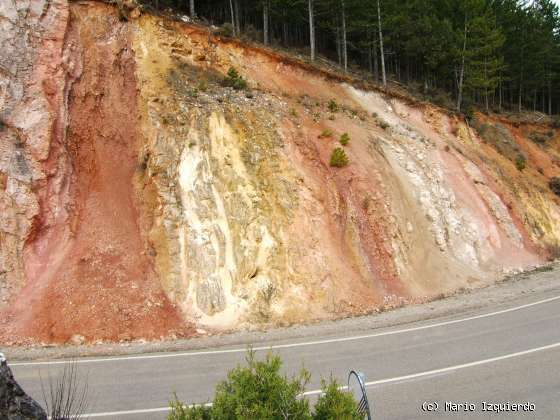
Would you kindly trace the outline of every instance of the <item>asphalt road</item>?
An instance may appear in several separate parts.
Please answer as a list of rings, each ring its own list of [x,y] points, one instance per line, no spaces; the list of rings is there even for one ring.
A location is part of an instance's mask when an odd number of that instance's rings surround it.
[[[282,356],[287,374],[295,373],[304,365],[312,374],[312,380],[307,389],[312,392],[320,387],[320,379],[332,374],[344,383],[350,368],[365,372],[368,394],[374,413],[374,419],[425,419],[440,418],[463,419],[560,419],[560,289],[544,294],[527,296],[511,304],[439,319],[354,334],[350,331],[341,331],[338,336],[314,337],[308,341],[300,340],[273,343],[273,350]],[[165,353],[107,358],[80,359],[78,366],[81,376],[87,375],[90,392],[88,412],[92,418],[113,419],[163,419],[166,415],[165,408],[174,390],[183,401],[200,403],[211,400],[215,385],[225,377],[227,371],[244,360],[245,349],[237,347],[178,353]],[[42,402],[41,378],[56,377],[64,366],[59,361],[45,362],[20,362],[11,364],[15,377],[30,395]],[[534,411],[482,411],[487,410],[508,409],[507,405],[493,406],[488,404],[525,403],[534,404]],[[445,402],[474,404],[474,411],[446,411]],[[260,356],[271,347],[268,343],[257,352]]]

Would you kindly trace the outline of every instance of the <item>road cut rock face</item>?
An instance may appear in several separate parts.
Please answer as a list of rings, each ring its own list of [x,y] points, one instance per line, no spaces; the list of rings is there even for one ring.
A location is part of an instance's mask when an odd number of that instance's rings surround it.
[[[114,8],[103,3],[29,0],[2,4],[0,74],[0,341],[7,343],[73,343],[172,338],[196,334],[196,328],[213,331],[280,325],[359,314],[432,298],[464,288],[484,286],[509,272],[541,264],[557,252],[560,238],[559,201],[547,188],[548,178],[560,175],[559,139],[555,132],[545,145],[529,140],[529,133],[551,129],[535,123],[517,124],[477,115],[479,125],[500,126],[499,133],[507,133],[510,149],[527,158],[527,168],[518,171],[514,157],[458,119],[429,104],[416,103],[403,96],[386,96],[284,56],[213,35],[208,29],[145,14],[123,22]],[[344,132],[351,138],[345,149],[350,163],[341,169],[329,166],[330,155]],[[232,66],[250,85],[249,91],[236,91],[222,82]]]

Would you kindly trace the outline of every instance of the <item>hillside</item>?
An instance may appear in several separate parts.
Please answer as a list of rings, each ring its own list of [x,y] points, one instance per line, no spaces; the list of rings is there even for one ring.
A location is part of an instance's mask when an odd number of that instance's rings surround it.
[[[0,10],[2,124],[0,141],[0,343],[53,343],[172,338],[214,331],[281,325],[364,313],[431,299],[464,288],[482,287],[510,272],[538,265],[557,254],[560,244],[560,200],[548,189],[549,178],[560,175],[560,138],[557,131],[543,123],[513,122],[498,116],[477,114],[471,125],[433,105],[381,93],[268,50],[211,34],[207,28],[145,14],[128,21],[119,20],[117,9],[102,3],[33,0],[27,5],[4,4]],[[222,83],[231,67],[250,85],[248,90],[236,90]],[[335,147],[344,148],[350,163],[341,169],[329,165]],[[338,140],[346,132],[351,140],[344,146]]]

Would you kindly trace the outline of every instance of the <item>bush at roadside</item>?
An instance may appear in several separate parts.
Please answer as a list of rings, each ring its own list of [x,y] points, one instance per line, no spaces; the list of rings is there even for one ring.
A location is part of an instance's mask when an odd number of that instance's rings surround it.
[[[167,420],[278,420],[287,418],[297,420],[357,420],[363,418],[358,414],[356,402],[351,395],[340,390],[336,381],[331,378],[330,382],[322,381],[324,394],[320,396],[312,413],[308,399],[302,396],[310,379],[310,373],[303,368],[298,375],[291,378],[281,374],[282,360],[277,356],[269,353],[264,360],[257,360],[254,352],[249,351],[246,360],[246,365],[237,367],[228,373],[227,379],[217,386],[213,404],[209,406],[197,406],[187,407],[176,398],[170,403],[171,410]]]

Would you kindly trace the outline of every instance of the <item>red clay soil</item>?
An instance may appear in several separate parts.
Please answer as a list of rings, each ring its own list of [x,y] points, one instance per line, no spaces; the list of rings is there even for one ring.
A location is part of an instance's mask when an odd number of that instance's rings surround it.
[[[64,343],[77,333],[87,340],[103,340],[158,339],[162,337],[189,335],[193,330],[182,319],[163,291],[155,274],[145,234],[141,229],[139,205],[134,183],[138,152],[137,105],[137,89],[133,56],[127,27],[118,21],[117,15],[100,14],[73,7],[65,48],[78,66],[81,60],[82,75],[71,86],[68,99],[69,123],[66,139],[53,139],[51,152],[52,156],[66,155],[66,167],[54,168],[55,172],[65,171],[65,179],[60,188],[47,188],[48,196],[41,199],[42,214],[36,219],[35,232],[26,245],[25,253],[27,284],[6,313],[1,314],[0,343],[23,343],[29,341]],[[52,216],[53,206],[57,214],[68,214],[67,223]],[[84,19],[95,19],[94,24],[80,25]],[[51,176],[48,183],[54,183],[56,176]],[[51,165],[54,159],[48,159],[45,165]]]
[[[393,257],[393,252],[388,230],[389,218],[382,200],[377,201],[371,200],[364,206],[364,198],[379,195],[383,197],[386,193],[379,183],[370,182],[379,176],[373,158],[368,158],[369,154],[361,146],[366,143],[357,140],[361,138],[367,138],[368,132],[340,115],[335,123],[329,124],[328,122],[316,123],[302,109],[298,109],[303,133],[295,133],[292,126],[292,139],[298,150],[298,155],[306,156],[300,162],[313,179],[323,180],[328,179],[330,183],[321,182],[317,193],[328,206],[330,226],[330,238],[334,238],[334,243],[339,244],[341,259],[355,262],[353,269],[356,275],[355,280],[346,282],[357,289],[364,278],[372,282],[364,289],[355,294],[355,302],[363,302],[366,307],[382,302],[383,296],[392,295],[408,297],[408,293],[398,276]],[[363,165],[353,165],[343,168],[332,168],[329,163],[332,150],[342,132],[348,133],[353,140],[346,148],[351,162],[362,162]],[[330,129],[334,134],[332,138],[321,138],[320,134],[326,129]],[[334,202],[328,198],[333,192],[338,197]],[[372,295],[371,286],[376,285],[377,289]],[[285,131],[291,124],[286,121]],[[337,192],[329,191],[329,185]],[[355,237],[350,233],[355,228]],[[356,258],[351,257],[356,254]]]
[[[302,59],[259,45],[252,45],[245,40],[214,35],[207,26],[202,26],[195,24],[186,24],[170,14],[164,24],[176,33],[182,33],[186,37],[193,39],[201,45],[208,45],[210,51],[220,48],[228,51],[230,56],[235,52],[243,56],[246,63],[251,63],[256,67],[252,73],[249,69],[245,69],[250,73],[251,79],[269,88],[283,78],[282,74],[291,73],[293,77],[291,83],[300,76],[303,80],[316,78],[328,82],[333,82],[331,87],[338,91],[338,84],[346,83],[368,91],[376,91],[386,95],[391,98],[401,100],[405,103],[421,107],[430,104],[413,97],[400,85],[392,82],[387,88],[383,88],[379,85],[368,81],[362,76],[343,75],[325,66],[321,67],[322,63],[318,61],[312,64]],[[323,96],[336,97],[335,92],[327,92],[298,90],[296,86],[291,86],[286,92],[297,92],[301,94],[307,93],[316,96]],[[215,70],[220,67],[220,61],[214,62],[210,59],[208,64]],[[266,71],[258,66],[274,64],[272,71]],[[286,87],[280,83],[276,88]],[[229,68],[223,68],[224,73]]]

